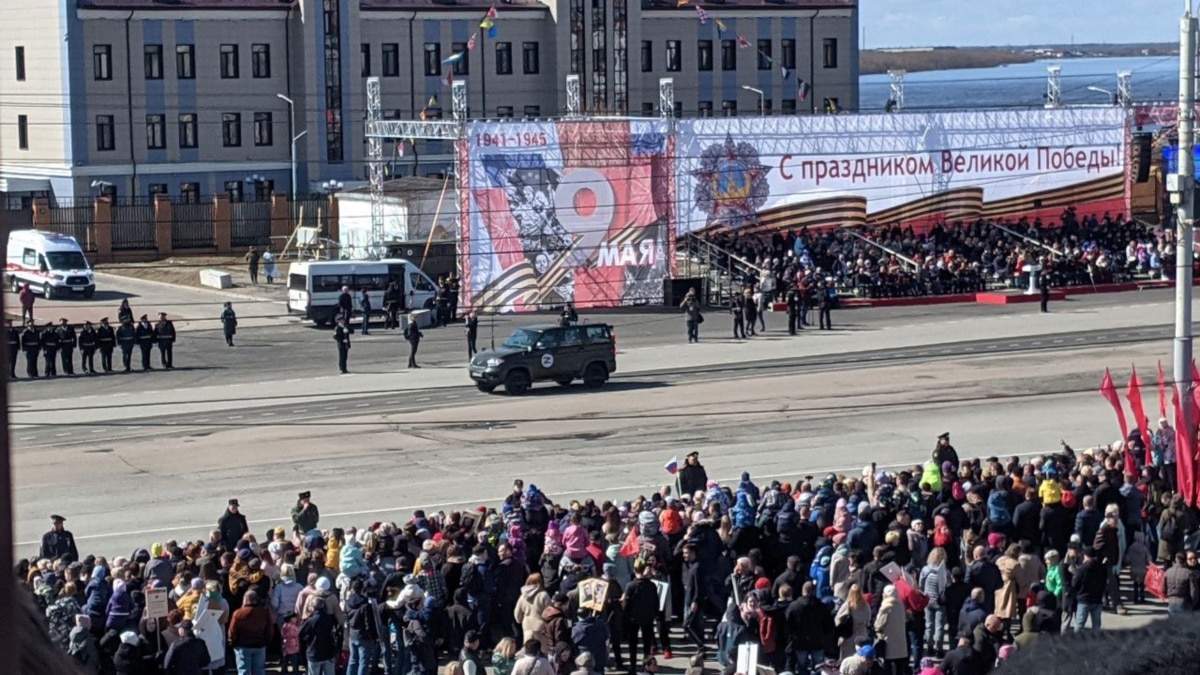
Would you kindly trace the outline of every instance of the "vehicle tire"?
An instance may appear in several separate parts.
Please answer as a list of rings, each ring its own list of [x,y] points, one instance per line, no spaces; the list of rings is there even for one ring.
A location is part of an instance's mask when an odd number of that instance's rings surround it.
[[[54,287],[49,283],[43,285],[42,293],[44,298],[48,300],[54,299],[55,295]]]
[[[494,392],[496,385],[477,382],[476,386],[478,390],[484,393],[490,394]]]
[[[583,380],[586,387],[595,389],[602,387],[608,378],[607,368],[602,363],[590,363],[585,370]]]
[[[566,377],[561,378],[556,378],[555,382],[561,386],[570,386],[572,383],[574,378]]]
[[[504,381],[505,390],[509,395],[520,396],[527,393],[531,385],[530,375],[522,370],[515,370],[508,373]]]
[[[322,328],[327,326],[329,322],[328,319],[322,318],[314,318],[314,323],[316,327]]]
[[[84,299],[93,299],[95,292],[95,288],[91,287],[86,289],[83,294]]]
[[[16,277],[10,277],[10,285],[11,291],[15,294],[20,291],[20,284]]]

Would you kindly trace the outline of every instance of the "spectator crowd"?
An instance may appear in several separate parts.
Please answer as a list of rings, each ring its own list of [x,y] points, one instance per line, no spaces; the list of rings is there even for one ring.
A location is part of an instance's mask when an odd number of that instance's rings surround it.
[[[1168,279],[1174,268],[1174,230],[1121,219],[1108,214],[1079,218],[1072,206],[1054,224],[1028,220],[939,224],[920,234],[911,227],[897,225],[849,229],[836,228],[744,235],[734,231],[720,231],[706,237],[724,252],[724,261],[748,285],[762,285],[767,275],[776,289],[788,284],[819,280],[831,282],[841,294],[870,298],[889,298],[972,293],[997,288],[1028,287],[1029,275],[1026,265],[1041,265],[1051,286],[1058,287],[1094,285],[1129,281],[1135,278]]]
[[[1174,489],[1174,430],[1162,419],[1147,449],[1138,430],[1113,445],[1077,451],[1067,445],[1034,457],[962,459],[946,433],[939,436],[927,461],[894,473],[869,466],[850,475],[798,476],[794,481],[757,484],[748,473],[728,486],[711,479],[693,451],[668,486],[627,501],[575,500],[559,503],[518,479],[502,505],[452,513],[415,511],[407,521],[329,527],[306,491],[300,494],[288,523],[256,535],[233,498],[206,540],[158,542],[123,557],[81,556],[63,518],[56,515],[37,556],[21,562],[15,573],[45,618],[47,638],[90,674],[177,675],[211,672],[261,673],[269,660],[287,672],[422,675],[482,675],[590,675],[602,673],[653,673],[676,653],[690,657],[689,675],[738,672],[739,657],[787,673],[983,675],[1014,654],[1058,633],[1101,629],[1104,615],[1147,604],[1145,579],[1155,560],[1168,566],[1162,590],[1169,614],[1191,612],[1200,600],[1200,522]],[[166,616],[150,618],[148,596],[156,590],[168,594]]]

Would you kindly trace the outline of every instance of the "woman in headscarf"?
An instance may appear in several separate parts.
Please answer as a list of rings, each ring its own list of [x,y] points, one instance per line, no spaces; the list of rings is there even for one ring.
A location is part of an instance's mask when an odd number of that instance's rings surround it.
[[[118,579],[113,582],[113,593],[107,605],[106,612],[107,618],[105,626],[107,630],[121,632],[135,624],[136,619],[133,615],[135,610],[134,603],[124,580]]]
[[[108,579],[108,568],[103,565],[97,565],[92,571],[91,577],[85,589],[86,601],[84,607],[84,613],[88,615],[91,620],[93,634],[102,633],[107,613],[107,606],[112,593],[112,588]]]
[[[874,624],[877,640],[883,640],[887,645],[877,655],[883,658],[886,672],[892,675],[902,675],[906,672],[909,653],[907,642],[905,608],[899,600],[897,589],[892,585],[887,585],[882,592],[883,598]]]

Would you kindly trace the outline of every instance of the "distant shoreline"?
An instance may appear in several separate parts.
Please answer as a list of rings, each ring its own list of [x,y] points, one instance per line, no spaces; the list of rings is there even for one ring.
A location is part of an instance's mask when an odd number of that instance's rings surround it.
[[[1022,51],[1018,52],[1000,48],[939,48],[920,50],[869,50],[860,53],[860,75],[886,74],[889,70],[903,70],[911,73],[944,70],[991,68],[1006,65],[1030,63],[1041,59],[1050,58],[1050,54]],[[1076,53],[1070,57],[1106,57],[1155,56],[1167,54],[1165,49],[1146,50],[1133,46],[1111,46],[1101,53],[1088,52]]]

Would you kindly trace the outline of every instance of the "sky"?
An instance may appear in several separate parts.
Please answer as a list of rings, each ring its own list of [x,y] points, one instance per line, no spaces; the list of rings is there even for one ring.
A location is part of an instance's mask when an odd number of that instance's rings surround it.
[[[859,0],[861,26],[866,32],[865,48],[926,46],[1023,45],[1033,43],[1070,43],[1073,35],[1076,43],[1168,42],[1178,40],[1178,26],[1184,3],[1171,0],[994,0],[982,2],[967,0]]]

